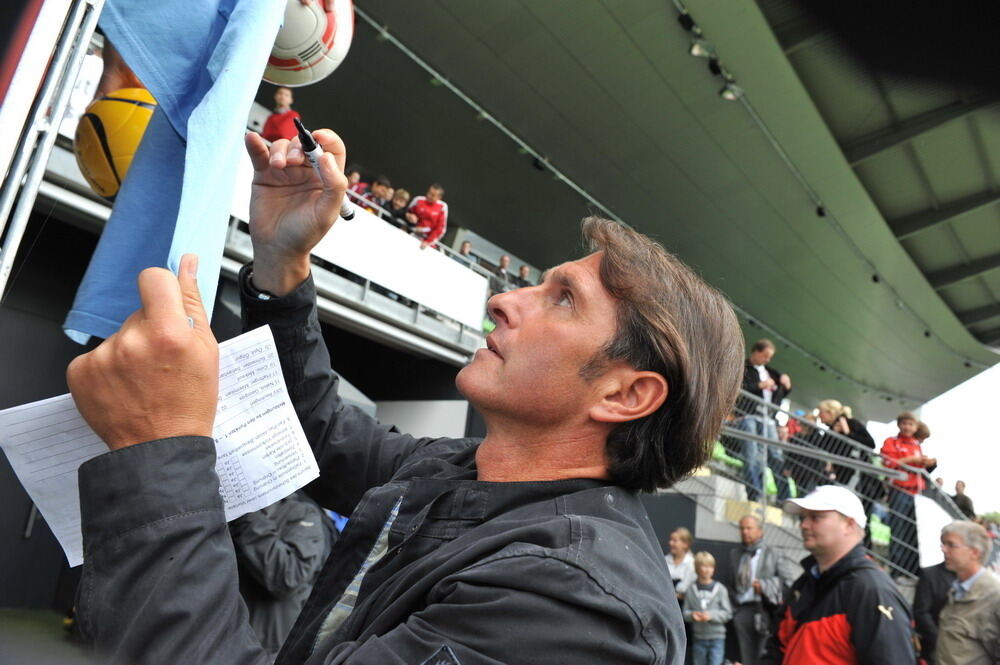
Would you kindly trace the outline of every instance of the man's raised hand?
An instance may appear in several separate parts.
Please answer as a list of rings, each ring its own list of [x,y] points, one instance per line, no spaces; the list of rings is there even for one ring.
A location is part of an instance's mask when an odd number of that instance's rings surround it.
[[[320,177],[307,161],[298,139],[276,141],[269,146],[255,133],[247,133],[245,143],[254,168],[249,225],[254,249],[254,286],[279,296],[289,292],[309,275],[309,253],[328,231],[337,218],[348,184],[343,172],[346,158],[344,142],[331,130],[316,130],[312,135],[324,152],[319,160]]]
[[[218,347],[201,302],[196,280],[197,258],[190,254],[182,258],[178,277],[160,267],[143,270],[138,279],[142,307],[131,315],[119,330],[95,349],[74,359],[67,369],[67,381],[78,410],[90,426],[112,450],[155,439],[189,435],[212,436],[218,393]]]

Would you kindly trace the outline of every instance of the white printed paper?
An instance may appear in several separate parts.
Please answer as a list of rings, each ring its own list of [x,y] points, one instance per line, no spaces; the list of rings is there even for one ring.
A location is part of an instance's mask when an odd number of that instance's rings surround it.
[[[216,469],[228,521],[275,503],[319,476],[318,467],[287,394],[270,328],[265,326],[220,344],[220,375],[219,398],[213,434],[217,453]],[[0,444],[15,472],[66,553],[70,566],[81,565],[83,557],[77,470],[82,463],[109,450],[79,415],[71,396],[68,394],[0,411]]]

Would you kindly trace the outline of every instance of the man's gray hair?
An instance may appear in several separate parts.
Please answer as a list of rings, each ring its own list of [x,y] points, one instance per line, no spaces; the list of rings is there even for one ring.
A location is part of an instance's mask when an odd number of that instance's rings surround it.
[[[942,537],[949,534],[955,534],[962,538],[964,545],[979,550],[979,560],[981,564],[985,564],[988,559],[991,552],[993,543],[985,528],[974,522],[966,520],[957,520],[945,526],[942,530]]]
[[[743,520],[750,519],[756,523],[757,527],[763,529],[763,521],[759,515],[751,513],[749,513],[744,515],[739,519],[738,524],[742,524]]]

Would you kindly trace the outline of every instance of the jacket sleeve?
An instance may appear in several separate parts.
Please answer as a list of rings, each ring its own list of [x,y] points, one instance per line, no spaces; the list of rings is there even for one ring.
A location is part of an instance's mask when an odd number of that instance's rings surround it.
[[[701,609],[696,607],[694,601],[692,600],[693,596],[684,595],[685,596],[681,603],[682,611],[682,615],[685,622],[689,623],[693,623],[692,613]]]
[[[913,612],[916,630],[920,638],[922,651],[926,654],[932,652],[937,640],[938,628],[932,612],[932,605],[934,593],[934,586],[932,577],[937,570],[931,568],[925,568],[921,572],[916,588],[913,605]]]
[[[144,443],[104,454],[82,465],[79,472],[84,561],[77,601],[79,627],[85,639],[94,645],[103,662],[137,665],[175,665],[179,663],[223,665],[266,665],[268,658],[248,623],[248,612],[239,594],[236,563],[214,469],[215,451],[213,439],[205,437],[180,437]]]
[[[710,621],[714,623],[724,624],[731,620],[733,616],[732,608],[730,603],[728,591],[724,590],[719,595],[719,607],[710,611]]]
[[[754,367],[748,363],[744,363],[744,372],[742,385],[742,389],[755,395],[761,397],[763,393],[758,384],[760,382],[758,374]]]
[[[447,229],[448,205],[442,201],[442,211],[440,216],[438,216],[431,231],[426,238],[426,242],[433,243],[439,240],[445,233]]]
[[[315,504],[294,494],[274,506],[248,514],[232,522],[230,528],[238,560],[243,565],[243,570],[251,575],[275,598],[283,598],[312,582],[324,563],[327,549],[327,536],[323,521],[328,519]]]
[[[858,665],[882,665],[889,663],[904,665],[914,665],[917,661],[912,635],[912,614],[909,606],[899,593],[889,587],[888,579],[883,583],[862,577],[846,599],[848,621],[851,627],[851,640],[858,658]]]
[[[446,577],[429,594],[425,608],[411,615],[406,622],[381,633],[377,626],[367,629],[356,641],[341,643],[328,650],[324,643],[317,648],[325,665],[399,665],[447,663],[466,665],[496,665],[500,663],[648,664],[681,665],[684,659],[684,630],[678,612],[658,611],[642,617],[618,595],[602,587],[588,572],[561,558],[523,554],[508,556],[501,555]]]
[[[246,281],[252,271],[252,263],[241,271],[239,279],[243,303],[243,328],[249,330],[266,324],[270,325],[277,346],[284,378],[290,397],[319,465],[320,477],[305,489],[322,506],[348,516],[368,488],[386,483],[407,457],[434,439],[418,439],[399,432],[395,427],[384,425],[358,408],[345,404],[338,395],[339,377],[332,369],[330,356],[320,327],[316,305],[316,290],[311,276],[294,291],[279,298],[259,300],[247,288]]]
[[[785,583],[781,575],[781,556],[777,550],[767,546],[765,552],[767,557],[766,566],[762,566],[761,574],[757,574],[761,585],[761,600],[772,607],[780,606],[784,599]]]

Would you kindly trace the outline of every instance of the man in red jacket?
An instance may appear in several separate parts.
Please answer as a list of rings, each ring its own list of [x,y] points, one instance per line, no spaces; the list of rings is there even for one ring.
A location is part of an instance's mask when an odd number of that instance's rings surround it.
[[[770,642],[762,663],[768,665],[914,665],[917,659],[912,639],[912,611],[892,581],[868,555],[862,543],[867,517],[861,502],[850,489],[833,485],[822,485],[804,498],[788,500],[784,506],[786,512],[799,515],[803,547],[811,554],[801,562],[804,572],[793,585],[788,596],[784,616]]]
[[[889,524],[892,534],[890,545],[890,560],[895,568],[893,572],[907,571],[916,576],[919,572],[919,555],[917,547],[917,538],[914,496],[922,492],[925,487],[924,476],[904,467],[928,468],[936,465],[936,459],[924,456],[919,441],[915,436],[920,421],[911,412],[901,412],[897,418],[899,433],[896,437],[890,437],[885,440],[881,453],[887,468],[907,471],[906,479],[891,481],[889,491]]]
[[[424,249],[429,246],[436,246],[436,242],[444,235],[447,227],[448,205],[443,200],[444,189],[440,184],[431,184],[424,196],[417,196],[411,202],[408,209],[407,220],[414,225],[414,232],[423,239],[419,248]]]

